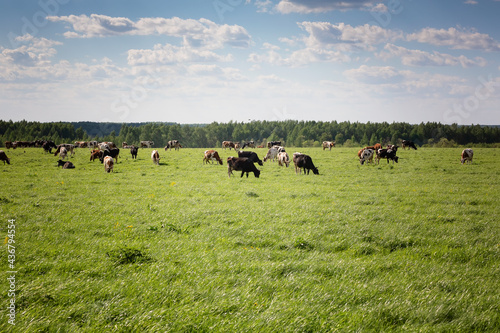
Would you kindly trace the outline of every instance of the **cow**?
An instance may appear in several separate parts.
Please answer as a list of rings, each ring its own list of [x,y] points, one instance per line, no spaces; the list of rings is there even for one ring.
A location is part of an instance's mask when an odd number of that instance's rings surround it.
[[[219,163],[221,165],[223,165],[223,162],[219,155],[217,151],[213,150],[207,150],[204,152],[204,156],[203,160],[204,164],[208,164],[209,160],[211,163],[212,164],[214,160],[215,161]]]
[[[107,142],[102,142],[98,143],[98,148],[101,150],[107,150],[105,149],[109,150],[110,148],[110,147]]]
[[[275,159],[277,159],[278,153],[283,152],[285,152],[285,148],[280,146],[274,146],[270,148],[269,149],[266,155],[263,160],[264,162],[270,159],[274,162]]]
[[[102,164],[105,158],[105,157],[110,156],[115,159],[116,163],[117,163],[118,158],[119,154],[119,148],[111,148],[113,149],[108,149],[103,151],[102,157],[99,158]]]
[[[140,147],[143,148],[143,147],[150,148],[154,146],[154,142],[150,140],[148,141],[140,141]]]
[[[88,146],[88,143],[83,141],[76,141],[74,144],[75,147],[80,148],[84,148]]]
[[[105,172],[109,173],[113,171],[114,165],[113,158],[110,156],[105,156],[103,160],[104,168],[105,168]]]
[[[366,148],[361,150],[358,153],[358,155],[360,159],[360,164],[362,165],[366,162],[373,162],[374,150],[373,150],[369,148]]]
[[[151,158],[154,164],[159,165],[159,162],[160,158],[159,154],[157,150],[153,150],[151,154]]]
[[[379,143],[376,144],[372,146],[367,146],[362,149],[372,149],[375,153],[378,149],[382,149],[382,145]],[[391,149],[393,149],[392,147]]]
[[[245,157],[252,161],[252,162],[257,163],[261,166],[263,166],[263,164],[262,160],[260,160],[258,156],[255,152],[245,151],[240,150],[238,153],[238,157],[242,158]]]
[[[270,148],[274,146],[281,146],[281,141],[271,141],[267,143],[267,148]]]
[[[46,154],[47,153],[52,153],[52,148],[57,149],[57,147],[53,141],[45,141],[42,143],[42,147]]]
[[[310,173],[308,172],[312,169],[314,174],[319,175],[319,171],[318,170],[314,165],[310,156],[305,154],[299,153],[294,153],[293,156],[293,160],[295,167],[295,172],[300,174],[302,169],[304,170],[304,174],[306,174],[306,169],[308,174]]]
[[[58,163],[58,167],[62,166],[62,169],[74,169],[75,167],[72,162],[68,161],[59,160],[57,161]]]
[[[94,149],[98,147],[98,142],[94,140],[95,141],[89,141],[88,140],[87,145],[89,149]]]
[[[288,167],[290,163],[290,161],[289,156],[285,151],[278,153],[278,162],[280,166],[286,165],[284,166]]]
[[[99,160],[103,157],[103,153],[102,151],[98,149],[95,149],[91,151],[90,161],[94,161],[95,159],[99,159]]]
[[[231,148],[235,148],[235,146],[233,142],[231,141],[222,141],[222,149],[230,148],[228,149],[231,150]]]
[[[127,147],[129,148],[131,147],[128,147],[128,143],[126,142],[122,142],[122,148],[127,148]]]
[[[331,148],[334,147],[335,147],[335,142],[329,141],[323,141],[322,146],[324,151],[327,147],[331,152]]]
[[[461,154],[461,164],[468,163],[466,164],[472,163],[473,155],[473,150],[469,148],[465,149],[464,149]]]
[[[131,147],[130,148],[130,152],[132,156],[132,159],[137,159],[138,149],[138,147],[133,146]]]
[[[54,156],[57,156],[59,154],[60,150],[60,149],[64,147],[67,151],[68,153],[69,151],[72,157],[75,154],[74,149],[74,145],[72,144],[63,144],[65,143],[58,145],[57,144],[57,148],[54,154]]]
[[[0,150],[0,160],[4,162],[4,164],[5,166],[5,163],[10,164],[10,158],[7,157],[5,152],[2,150]]]
[[[399,146],[391,144],[387,145],[386,149],[392,150],[396,152],[399,147]],[[379,149],[381,149],[380,147]],[[376,151],[378,151],[377,149]]]
[[[243,144],[241,149],[243,149],[247,146],[251,148],[255,148],[255,142],[253,141],[247,141],[249,142],[244,142],[244,144]]]
[[[388,149],[378,149],[380,150],[376,151],[377,164],[379,164],[380,159],[385,158],[387,159],[387,163],[389,163],[389,160],[392,160],[394,165],[394,162],[398,163],[398,156],[396,156],[396,150]]]
[[[58,149],[60,158],[63,159],[65,159],[67,156],[67,149],[64,147],[59,147]],[[56,153],[55,157],[57,155],[57,151]]]
[[[179,142],[178,140],[172,140],[168,141],[166,146],[165,147],[165,152],[168,149],[172,149],[173,146],[174,150],[178,150],[183,147],[182,146]]]
[[[231,156],[227,158],[228,172],[228,176],[230,177],[232,173],[233,170],[238,171],[242,171],[240,178],[246,173],[247,179],[248,177],[249,172],[253,172],[255,177],[259,178],[260,174],[260,170],[257,169],[252,161],[247,158],[237,158]]]
[[[409,148],[407,149],[413,148],[413,149],[417,150],[417,148],[414,142],[407,140],[402,140],[402,146],[403,150],[405,150],[407,146]]]
[[[14,145],[14,143],[10,141],[5,141],[4,144],[7,150],[8,149],[12,148],[14,149],[18,146]]]

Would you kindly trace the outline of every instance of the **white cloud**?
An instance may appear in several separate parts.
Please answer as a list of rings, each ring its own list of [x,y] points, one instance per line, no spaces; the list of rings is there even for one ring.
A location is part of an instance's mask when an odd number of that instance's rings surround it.
[[[171,18],[142,18],[135,22],[127,18],[119,17],[111,17],[103,15],[93,14],[89,16],[86,15],[52,16],[47,17],[48,20],[55,22],[66,22],[71,24],[73,31],[68,31],[63,35],[68,38],[83,38],[104,37],[126,35],[164,35],[182,38],[186,45],[197,46],[201,46],[211,48],[220,48],[226,45],[236,47],[248,47],[251,43],[251,37],[243,27],[236,25],[220,25],[206,19],[182,19],[177,17]]]
[[[416,33],[410,34],[407,35],[407,41],[417,41],[422,43],[426,43],[439,46],[447,46],[453,49],[477,50],[490,51],[500,51],[500,43],[487,34],[483,34],[473,30],[469,31],[461,30],[454,28],[449,28],[448,30],[442,29],[426,28]]]
[[[459,65],[465,68],[467,67],[478,66],[484,67],[486,64],[486,60],[481,57],[477,57],[473,60],[462,55],[457,57],[447,54],[440,53],[435,51],[431,53],[419,50],[412,50],[392,44],[388,44],[383,48],[387,52],[382,51],[378,56],[386,60],[391,58],[396,57],[401,59],[402,64],[409,66],[457,66]]]
[[[478,1],[472,0],[467,0],[463,2],[465,3],[463,4],[476,5],[478,4]]]
[[[378,0],[353,0],[349,1],[341,0],[282,0],[276,5],[275,9],[279,12],[284,14],[295,13],[307,14],[314,13],[320,13],[338,10],[343,10],[366,9],[374,6],[374,3],[381,2]]]

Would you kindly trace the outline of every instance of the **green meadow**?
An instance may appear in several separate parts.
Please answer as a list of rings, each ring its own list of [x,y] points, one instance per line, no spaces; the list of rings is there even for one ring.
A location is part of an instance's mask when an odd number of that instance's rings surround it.
[[[77,167],[69,171],[56,167],[58,158],[44,153],[39,147],[6,151],[12,165],[0,165],[0,227],[2,244],[0,280],[1,332],[500,332],[500,149],[475,148],[473,164],[460,165],[460,148],[421,148],[416,151],[398,150],[399,164],[359,165],[356,148],[286,148],[290,156],[296,151],[310,154],[321,175],[296,175],[293,166],[280,168],[276,162],[264,162],[260,178],[240,176],[238,171],[229,179],[226,165],[202,164],[204,149],[160,150],[160,166],[154,165],[150,158],[151,149],[139,149],[138,160],[132,160],[128,150],[122,150],[113,173],[107,174],[99,161],[89,162],[89,149],[78,149],[70,159]],[[15,298],[9,296],[9,271],[15,271]],[[8,322],[8,304],[15,302],[15,326]],[[236,152],[217,148],[223,160]],[[15,246],[15,259],[9,262],[8,244]],[[15,224],[15,235],[9,239],[9,224]],[[262,160],[266,149],[255,149]]]

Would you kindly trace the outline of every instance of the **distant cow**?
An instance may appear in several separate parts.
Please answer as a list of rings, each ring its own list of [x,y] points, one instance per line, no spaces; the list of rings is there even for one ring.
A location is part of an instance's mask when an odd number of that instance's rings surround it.
[[[362,149],[359,153],[358,151],[358,155],[360,159],[360,164],[362,165],[366,162],[373,162],[374,150],[367,148],[369,149]]]
[[[5,163],[10,164],[10,158],[7,157],[5,152],[2,150],[0,150],[0,160],[4,162],[4,164],[5,166]]]
[[[227,148],[232,149],[230,148],[235,148],[235,146],[233,142],[231,141],[222,141],[222,149],[226,149]]]
[[[417,148],[414,142],[407,140],[402,140],[402,146],[403,150],[405,150],[407,146],[409,148],[407,149],[413,148],[413,149],[417,150]]]
[[[18,146],[14,145],[14,143],[10,141],[5,141],[4,144],[7,149],[13,148],[14,149]]]
[[[130,152],[132,156],[132,159],[137,159],[138,149],[138,147],[133,146],[131,147],[130,148]]]
[[[67,151],[66,150],[66,155],[69,151],[72,157],[73,154],[74,156],[74,145],[72,144],[66,144],[62,143],[64,144],[57,145],[57,148],[54,154],[54,156],[57,156],[59,154],[60,150],[60,149],[64,147]]]
[[[327,147],[331,152],[331,148],[334,147],[335,147],[335,142],[329,141],[323,141],[322,146],[324,151]]]
[[[271,141],[267,143],[267,147],[270,148],[274,146],[281,146],[282,142],[281,144],[281,141]]]
[[[157,150],[153,150],[151,156],[151,158],[154,164],[159,165],[159,162],[160,158],[159,154]]]
[[[310,156],[300,153],[294,153],[293,156],[293,160],[295,167],[296,174],[298,173],[300,174],[302,169],[304,170],[304,174],[306,174],[306,169],[308,174],[310,173],[308,172],[312,169],[314,174],[318,175],[319,173],[318,169],[315,167]]]
[[[154,142],[150,140],[148,141],[140,141],[140,146],[141,148],[145,147],[150,148],[154,146]]]
[[[59,154],[59,155],[61,159],[65,159],[67,156],[67,149],[64,147],[59,147],[55,154],[56,156],[57,154],[57,152],[58,150]]]
[[[262,160],[260,160],[258,156],[255,152],[245,151],[240,150],[238,153],[238,157],[242,158],[245,157],[252,161],[252,162],[257,163],[261,166],[263,166],[263,164]]]
[[[241,149],[243,149],[247,146],[251,148],[255,148],[255,142],[253,141],[250,141],[246,142],[243,144]]]
[[[264,160],[264,162],[270,159],[274,162],[275,159],[277,159],[278,153],[286,151],[285,150],[285,148],[280,146],[274,146],[270,148],[269,149],[266,155],[263,160]]]
[[[174,150],[178,150],[182,147],[178,140],[170,140],[169,142],[168,140],[166,147],[165,145],[165,150],[174,148]]]
[[[465,149],[464,149],[461,154],[461,162],[462,164],[467,163],[467,164],[472,163],[473,155],[473,150],[469,148]]]
[[[105,156],[103,160],[104,168],[105,168],[105,172],[109,173],[113,171],[114,166],[114,162],[112,157],[110,156]]]
[[[215,161],[219,163],[221,165],[223,165],[223,161],[222,160],[219,156],[218,152],[214,150],[206,150],[204,153],[203,163],[207,163],[210,161],[212,164],[214,160]]]
[[[259,170],[255,167],[254,163],[247,158],[238,158],[234,157],[230,156],[232,157],[228,157],[227,161],[228,169],[228,176],[230,177],[231,175],[233,170],[236,171],[242,171],[240,178],[241,176],[242,178],[245,172],[248,179],[248,176],[249,172],[253,172],[255,177],[259,178],[260,174],[260,170]]]
[[[278,154],[278,162],[280,166],[286,165],[284,166],[288,167],[290,163],[289,155],[285,152],[281,152],[279,153]]]
[[[120,150],[118,149],[120,148],[113,148],[111,149],[107,149],[102,152],[102,157],[100,157],[100,160],[102,164],[103,162],[105,157],[110,156],[115,159],[116,163],[117,163],[118,158]]]
[[[52,153],[52,148],[57,149],[57,147],[53,141],[44,141],[42,144],[42,146],[43,150],[47,153]]]
[[[62,169],[71,169],[75,168],[75,167],[72,162],[68,161],[58,160],[57,163],[58,163],[58,167],[62,166]]]
[[[387,159],[387,163],[389,163],[389,160],[392,160],[394,165],[394,162],[398,163],[398,156],[396,156],[396,150],[390,149],[380,149],[376,152],[377,164],[379,164],[380,159],[385,158]]]

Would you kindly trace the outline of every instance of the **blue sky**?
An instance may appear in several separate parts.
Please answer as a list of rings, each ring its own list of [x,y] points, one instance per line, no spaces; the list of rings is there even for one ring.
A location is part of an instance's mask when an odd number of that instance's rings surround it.
[[[0,5],[0,120],[145,122],[156,121],[200,123],[259,120],[380,121],[417,123],[430,121],[464,124],[500,124],[500,0],[389,0],[385,1],[367,0],[202,0],[165,1],[99,0],[3,0]]]

